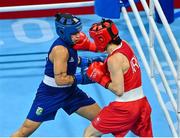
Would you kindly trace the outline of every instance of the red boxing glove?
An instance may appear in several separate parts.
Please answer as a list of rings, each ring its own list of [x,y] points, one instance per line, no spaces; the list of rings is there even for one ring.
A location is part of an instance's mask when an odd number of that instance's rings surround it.
[[[75,45],[74,43],[73,49],[78,50],[83,50],[96,52],[97,50],[95,43],[90,41],[88,37],[82,32],[80,32],[80,39]]]
[[[107,75],[103,62],[94,62],[88,67],[87,72],[87,74],[89,78],[93,81],[97,82],[98,83],[104,87],[107,88],[109,84],[111,81],[110,77]]]

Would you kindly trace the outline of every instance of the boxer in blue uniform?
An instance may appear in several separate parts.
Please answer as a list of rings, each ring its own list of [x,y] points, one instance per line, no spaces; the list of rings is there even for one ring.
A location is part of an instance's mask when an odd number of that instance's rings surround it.
[[[86,66],[87,66],[94,61],[100,61],[104,59],[100,57],[90,59],[81,57],[78,57],[76,48],[84,46],[85,49],[91,49],[95,52],[96,46],[81,32],[82,28],[82,24],[79,18],[70,14],[65,14],[57,13],[55,21],[56,31],[59,36],[54,42],[50,48],[47,59],[45,69],[44,78],[40,84],[37,90],[36,96],[33,102],[32,106],[26,119],[20,128],[16,132],[12,134],[12,137],[25,137],[29,136],[40,126],[42,122],[54,119],[58,109],[62,108],[69,116],[74,112],[87,119],[91,121],[100,112],[100,108],[97,104],[92,98],[87,96],[85,92],[78,88],[77,84],[85,84],[94,83],[87,77],[86,72]],[[78,73],[76,73],[76,69],[78,66],[81,67],[81,71]]]

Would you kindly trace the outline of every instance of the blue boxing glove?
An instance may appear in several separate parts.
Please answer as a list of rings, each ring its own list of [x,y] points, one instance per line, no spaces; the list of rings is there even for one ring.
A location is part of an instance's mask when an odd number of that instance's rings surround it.
[[[76,73],[74,76],[74,83],[78,84],[82,84],[83,85],[87,84],[96,83],[94,82],[93,81],[88,78],[90,77],[88,77],[86,72],[88,68],[83,68],[82,67],[81,72]]]
[[[86,57],[79,57],[80,59],[80,64],[79,62],[78,67],[82,68],[86,68],[92,63],[95,61],[101,62],[105,62],[103,61],[105,60],[107,56],[103,55],[104,56],[99,56],[90,58]]]

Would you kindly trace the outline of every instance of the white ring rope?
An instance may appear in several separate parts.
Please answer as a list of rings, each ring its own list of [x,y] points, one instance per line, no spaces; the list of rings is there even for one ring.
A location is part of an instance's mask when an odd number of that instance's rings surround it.
[[[154,88],[160,104],[165,114],[166,118],[168,121],[168,122],[173,134],[173,136],[177,137],[178,136],[172,120],[168,111],[162,98],[160,94],[160,92],[158,88],[157,84],[154,78],[151,78],[150,72],[150,68],[148,64],[144,54],[137,36],[133,28],[128,15],[126,10],[123,6],[122,8],[122,12],[124,16],[124,18],[128,27],[129,30],[136,45],[137,50],[138,48],[139,55],[140,55],[146,70],[149,77]]]
[[[55,4],[45,4],[35,5],[19,6],[14,6],[2,7],[0,8],[0,12],[11,12],[24,11],[39,10],[57,9],[62,8],[72,8],[81,7],[85,7],[94,6],[94,1],[89,1],[85,2],[74,2]]]
[[[172,30],[171,30],[166,18],[158,1],[157,0],[153,0],[153,1],[158,13],[160,16],[159,16],[165,28],[167,33],[174,48],[176,54],[179,59],[180,59],[180,49],[176,40],[173,33],[172,34]]]
[[[163,72],[163,70],[157,56],[153,47],[150,47],[150,40],[149,38],[146,30],[143,23],[138,11],[134,2],[134,0],[129,0],[129,2],[131,6],[133,12],[135,16],[136,20],[138,23],[140,29],[144,37],[146,44],[147,42],[148,48],[150,51],[151,56],[153,57],[153,61],[154,61],[159,73],[160,73],[160,74],[162,78],[162,80],[166,89],[172,103],[173,107],[175,110],[176,112],[177,110],[177,104],[172,92],[169,86],[166,78]]]
[[[150,11],[149,12],[149,8],[145,0],[140,0],[144,8],[146,14],[149,20],[149,22],[152,26],[153,27],[153,31],[154,31],[160,45],[162,52],[163,50],[163,54],[164,54],[167,61],[174,77],[177,82],[177,72],[172,61],[170,56],[167,50],[164,42],[161,35],[155,22],[153,17],[148,16]],[[176,56],[179,57],[180,55],[180,54],[178,55]]]

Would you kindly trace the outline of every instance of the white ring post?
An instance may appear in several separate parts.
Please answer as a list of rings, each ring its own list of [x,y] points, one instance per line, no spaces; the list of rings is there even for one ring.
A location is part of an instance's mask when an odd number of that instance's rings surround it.
[[[154,52],[154,32],[151,24],[149,24],[149,48],[151,49],[152,48]],[[154,13],[154,4],[152,0],[150,0],[149,3],[150,7],[149,16],[152,17],[153,17]],[[151,76],[154,77],[154,68],[153,68],[155,64],[152,56],[150,56],[150,62],[151,72]]]

